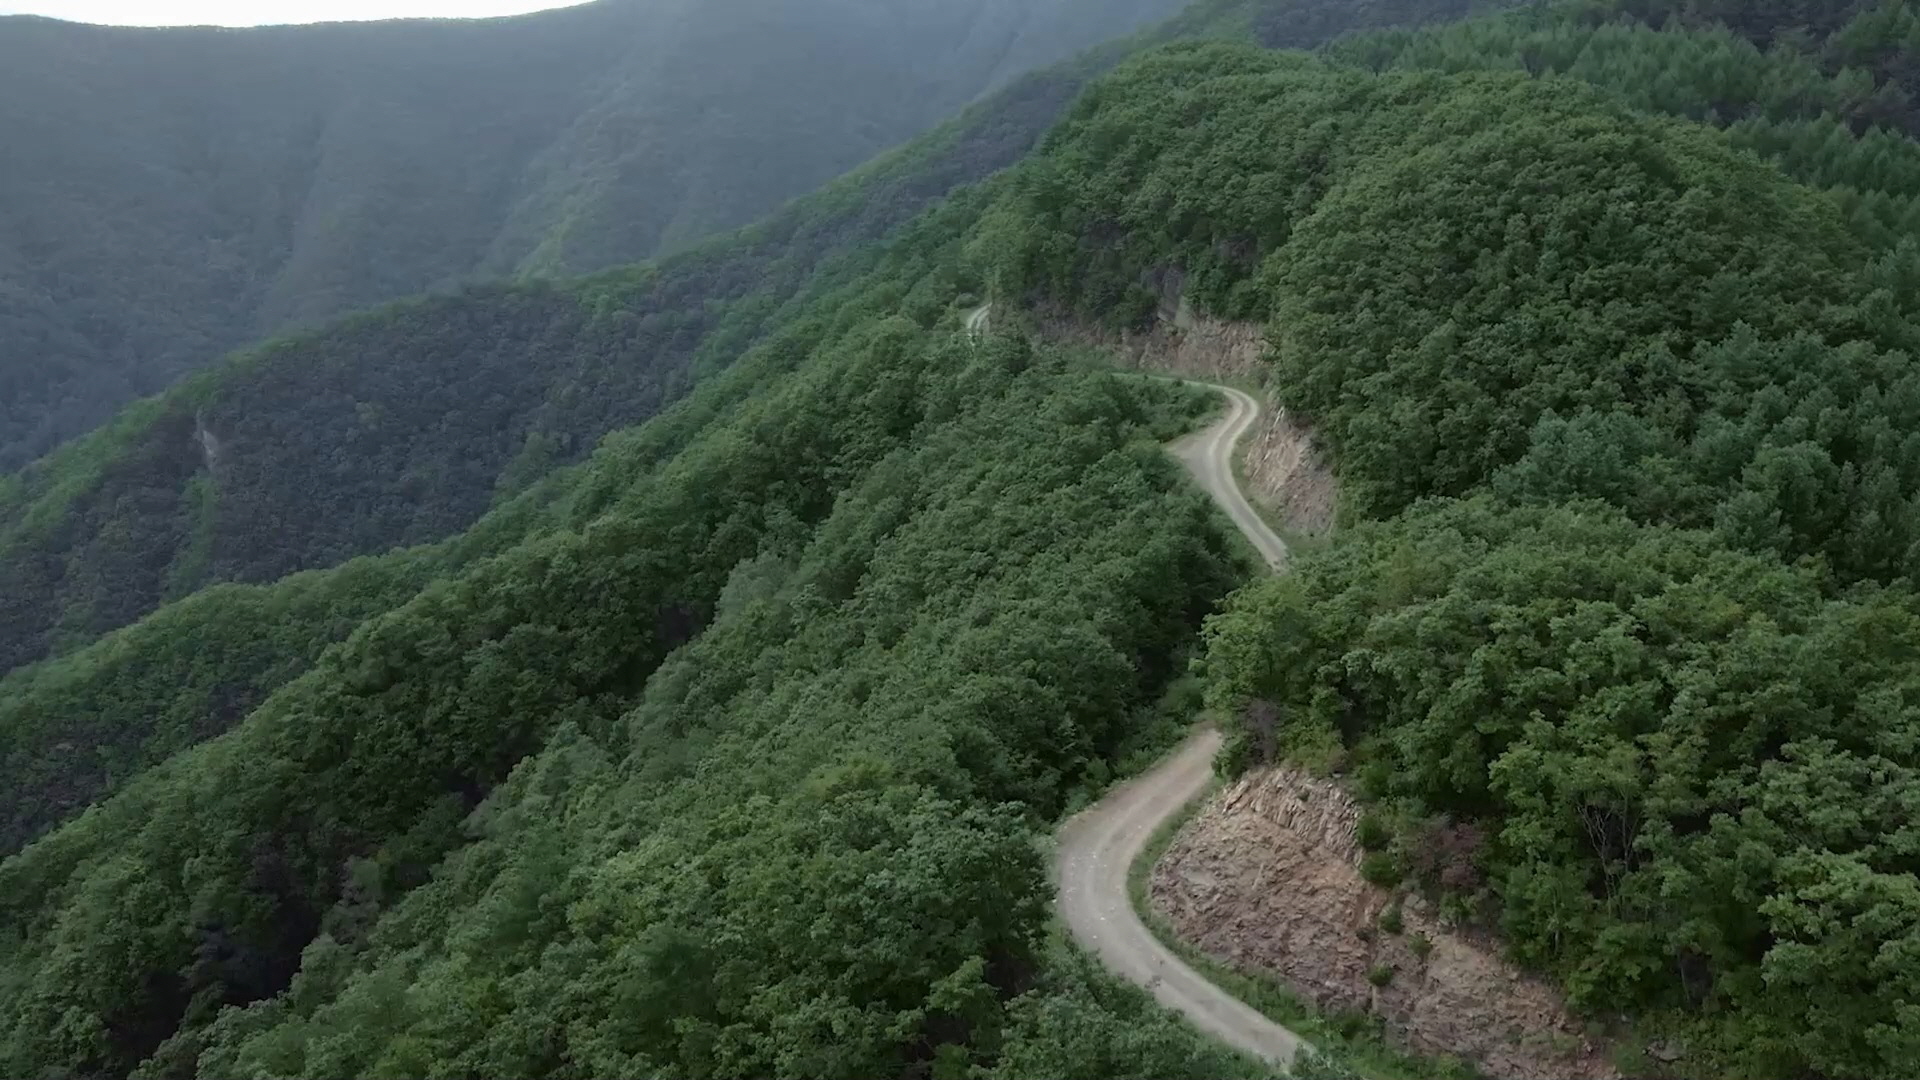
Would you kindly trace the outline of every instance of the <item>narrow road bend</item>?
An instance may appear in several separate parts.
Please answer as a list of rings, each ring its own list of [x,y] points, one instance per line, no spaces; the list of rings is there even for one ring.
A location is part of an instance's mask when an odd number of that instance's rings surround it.
[[[1211,498],[1227,513],[1241,533],[1275,572],[1284,568],[1289,552],[1284,541],[1269,528],[1244,495],[1235,476],[1234,458],[1239,442],[1260,418],[1260,403],[1250,395],[1232,387],[1201,382],[1223,394],[1229,402],[1228,413],[1206,429],[1187,436],[1173,444],[1172,449]]]
[[[963,328],[970,338],[976,338],[988,328],[988,319],[992,304],[988,302],[968,312],[963,319]]]

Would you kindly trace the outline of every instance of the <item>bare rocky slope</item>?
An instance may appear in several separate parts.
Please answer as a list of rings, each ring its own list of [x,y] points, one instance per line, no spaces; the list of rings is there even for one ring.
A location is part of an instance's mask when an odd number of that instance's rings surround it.
[[[1383,1019],[1390,1039],[1421,1055],[1457,1055],[1500,1080],[1599,1080],[1617,1075],[1606,1047],[1569,1014],[1553,987],[1520,971],[1500,956],[1497,944],[1455,931],[1417,897],[1399,897],[1364,880],[1355,833],[1361,811],[1337,783],[1285,767],[1254,772],[1222,791],[1185,827],[1152,871],[1149,901],[1182,939],[1238,969],[1272,974],[1324,1009],[1363,1011]],[[1381,928],[1382,915],[1398,904],[1402,920],[1398,933]]]

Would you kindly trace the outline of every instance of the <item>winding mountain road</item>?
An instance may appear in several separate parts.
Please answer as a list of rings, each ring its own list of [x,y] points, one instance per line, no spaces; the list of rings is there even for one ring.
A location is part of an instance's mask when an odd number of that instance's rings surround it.
[[[1187,739],[1169,759],[1118,788],[1064,825],[1058,838],[1056,907],[1075,940],[1095,954],[1107,968],[1150,991],[1160,1003],[1183,1014],[1192,1024],[1242,1051],[1285,1067],[1307,1043],[1205,978],[1154,938],[1133,907],[1128,886],[1129,871],[1158,827],[1205,791],[1212,777],[1212,760],[1222,741],[1217,731],[1204,730]],[[1227,414],[1204,430],[1179,440],[1171,448],[1274,571],[1285,567],[1287,548],[1246,501],[1234,477],[1233,456],[1239,441],[1260,417],[1260,404],[1250,395],[1229,387],[1207,384],[1222,393],[1230,402]],[[986,306],[967,315],[965,329],[976,337],[986,325]]]
[[[1284,568],[1289,552],[1284,542],[1266,524],[1245,497],[1238,484],[1232,463],[1240,440],[1260,418],[1260,403],[1252,396],[1232,387],[1208,383],[1197,383],[1215,389],[1229,400],[1229,412],[1207,428],[1177,441],[1171,448],[1211,498],[1219,505],[1274,572]]]
[[[1223,738],[1211,729],[1197,732],[1154,769],[1118,787],[1062,826],[1056,850],[1056,908],[1074,938],[1112,971],[1150,991],[1161,1004],[1184,1015],[1192,1024],[1240,1050],[1286,1068],[1308,1043],[1206,979],[1153,937],[1133,906],[1128,887],[1129,871],[1155,830],[1206,790],[1212,776],[1212,760]],[[1219,391],[1229,402],[1226,414],[1206,428],[1176,441],[1170,448],[1274,572],[1285,568],[1289,550],[1247,501],[1236,480],[1232,460],[1240,440],[1260,418],[1260,402],[1240,390],[1218,384],[1198,383]],[[989,330],[990,302],[964,313],[962,331],[974,342]]]
[[[963,328],[970,338],[977,339],[987,328],[987,322],[992,304],[989,302],[969,311],[963,318]]]

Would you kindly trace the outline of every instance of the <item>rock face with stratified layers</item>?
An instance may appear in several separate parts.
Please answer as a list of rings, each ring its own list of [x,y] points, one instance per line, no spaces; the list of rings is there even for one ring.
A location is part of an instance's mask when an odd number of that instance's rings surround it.
[[[1498,944],[1445,925],[1425,901],[1378,888],[1361,877],[1356,829],[1361,811],[1337,782],[1285,767],[1252,773],[1224,790],[1183,829],[1151,876],[1151,903],[1181,938],[1239,969],[1270,973],[1324,1009],[1365,1011],[1380,1016],[1394,1041],[1422,1055],[1450,1054],[1472,1062],[1489,1076],[1509,1080],[1600,1080],[1616,1076],[1608,1046],[1590,1036],[1549,983],[1525,974],[1500,956]],[[1401,906],[1400,930],[1382,929],[1382,913],[1396,902]]]

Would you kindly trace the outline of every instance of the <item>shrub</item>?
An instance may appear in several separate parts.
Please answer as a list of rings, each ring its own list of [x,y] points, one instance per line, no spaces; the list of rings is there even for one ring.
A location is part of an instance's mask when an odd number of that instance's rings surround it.
[[[1400,904],[1394,903],[1385,908],[1379,916],[1379,925],[1381,929],[1390,934],[1400,934],[1404,929],[1403,911]]]
[[[1387,848],[1392,839],[1392,831],[1384,821],[1372,813],[1368,813],[1361,818],[1356,827],[1356,839],[1361,848],[1366,851],[1381,851]]]
[[[1383,888],[1391,888],[1397,886],[1404,879],[1404,869],[1398,857],[1391,852],[1371,852],[1363,858],[1360,867],[1361,874],[1369,882]]]

